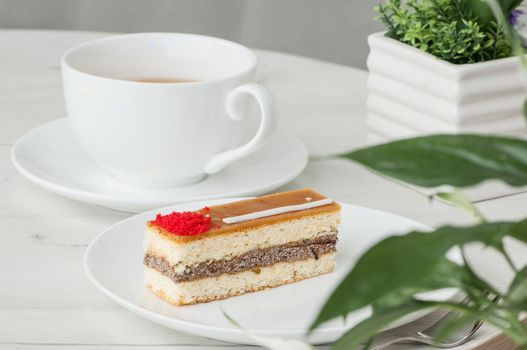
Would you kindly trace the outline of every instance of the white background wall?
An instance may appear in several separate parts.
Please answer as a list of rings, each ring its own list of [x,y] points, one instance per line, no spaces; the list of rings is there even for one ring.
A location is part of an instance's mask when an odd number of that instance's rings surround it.
[[[355,0],[0,0],[0,28],[26,28],[132,32],[162,31],[199,33],[221,37],[236,41],[249,46],[298,54],[363,68],[368,51],[366,41],[367,34],[381,29],[380,25],[372,20],[374,14],[372,10],[377,1]]]

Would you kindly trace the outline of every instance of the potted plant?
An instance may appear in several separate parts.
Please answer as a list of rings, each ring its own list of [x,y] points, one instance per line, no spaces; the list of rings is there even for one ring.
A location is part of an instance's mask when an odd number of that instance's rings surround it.
[[[388,29],[384,32],[371,34],[368,39],[370,52],[367,63],[370,74],[368,81],[368,123],[371,141],[375,142],[434,133],[459,133],[466,132],[517,135],[525,133],[525,121],[522,115],[523,102],[526,95],[525,80],[519,72],[521,59],[514,56],[513,43],[494,18],[485,14],[485,3],[475,5],[468,0],[387,0],[376,7],[377,17]],[[513,23],[521,11],[516,8],[522,1],[504,0],[498,4]]]

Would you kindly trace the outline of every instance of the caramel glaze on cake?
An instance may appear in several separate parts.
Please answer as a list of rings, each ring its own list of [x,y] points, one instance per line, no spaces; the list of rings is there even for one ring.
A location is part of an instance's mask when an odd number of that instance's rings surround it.
[[[231,224],[227,224],[222,221],[225,218],[237,216],[279,207],[306,203],[306,198],[316,201],[328,198],[317,193],[310,189],[301,189],[284,193],[278,193],[216,206],[210,206],[207,214],[211,216],[212,226],[211,230],[203,234],[194,236],[182,236],[174,235],[155,225],[151,221],[147,223],[149,228],[155,230],[160,234],[167,238],[180,244],[197,240],[207,239],[212,236],[225,234],[255,228],[261,226],[274,224],[282,221],[286,221],[303,218],[303,217],[339,211],[341,206],[334,202],[330,204],[300,211],[289,212],[252,220]]]

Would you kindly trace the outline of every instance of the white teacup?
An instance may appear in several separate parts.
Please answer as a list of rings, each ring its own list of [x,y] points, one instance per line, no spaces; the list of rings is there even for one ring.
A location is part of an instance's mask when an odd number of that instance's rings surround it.
[[[257,60],[253,52],[241,45],[221,39],[197,35],[168,33],[145,33],[124,35],[100,39],[81,44],[67,51],[61,59],[64,92],[67,112],[79,141],[89,156],[99,165],[123,183],[144,186],[176,186],[198,182],[208,174],[216,173],[230,163],[259,149],[275,130],[274,100],[272,95],[266,88],[254,83]],[[261,120],[257,128],[246,116],[246,95],[252,95],[260,108]],[[178,79],[187,82],[167,82]]]

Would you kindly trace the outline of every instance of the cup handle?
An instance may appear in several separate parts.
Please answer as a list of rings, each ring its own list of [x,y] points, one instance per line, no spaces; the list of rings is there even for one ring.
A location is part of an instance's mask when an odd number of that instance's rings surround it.
[[[205,173],[210,174],[215,174],[231,163],[259,149],[267,140],[272,135],[276,128],[276,118],[274,108],[274,98],[271,92],[267,88],[255,83],[246,83],[234,89],[228,94],[226,102],[226,108],[230,118],[236,121],[241,121],[244,117],[242,109],[243,104],[241,100],[244,94],[252,95],[258,103],[261,115],[261,121],[258,129],[254,137],[245,144],[237,148],[217,154],[208,162],[205,168]]]

